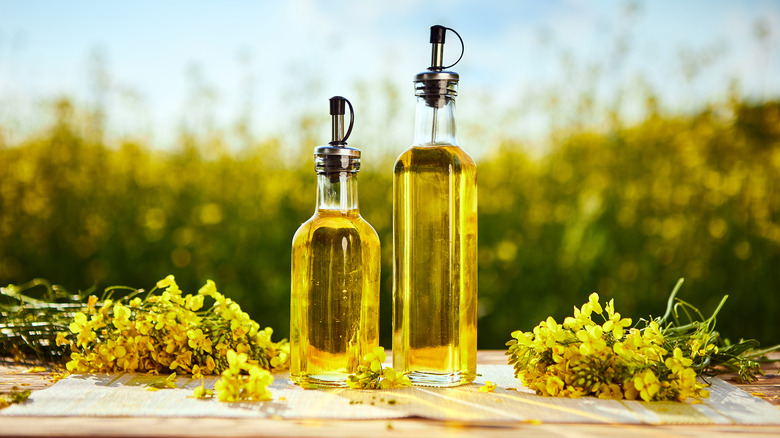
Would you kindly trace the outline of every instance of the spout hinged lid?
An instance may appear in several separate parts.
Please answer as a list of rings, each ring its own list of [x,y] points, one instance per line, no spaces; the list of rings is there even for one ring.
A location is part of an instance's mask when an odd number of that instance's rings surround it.
[[[315,170],[318,172],[333,173],[344,172],[357,172],[360,167],[360,162],[361,150],[347,146],[347,140],[351,134],[354,122],[354,110],[351,103],[345,98],[341,96],[335,96],[329,99],[331,122],[331,140],[327,145],[319,146],[314,149],[315,161]],[[350,122],[346,134],[344,131],[344,117],[347,105],[350,110]]]
[[[457,82],[460,76],[456,72],[447,70],[455,65],[461,60],[465,50],[465,46],[461,37],[454,29],[439,25],[435,25],[430,28],[430,42],[432,46],[431,64],[426,71],[419,73],[415,76],[415,82],[430,81],[453,81]],[[448,30],[455,34],[461,42],[461,53],[457,60],[453,63],[447,66],[444,65],[444,49],[446,33]]]

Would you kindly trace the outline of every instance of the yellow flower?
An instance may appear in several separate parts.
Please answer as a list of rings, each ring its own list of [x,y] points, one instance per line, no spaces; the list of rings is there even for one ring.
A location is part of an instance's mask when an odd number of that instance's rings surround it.
[[[563,326],[575,332],[580,330],[583,326],[582,322],[577,319],[577,318],[569,316],[564,319]],[[575,313],[579,313],[579,309],[575,308]]]
[[[64,345],[69,344],[69,342],[67,338],[67,332],[58,332],[56,336],[55,342],[58,347]]]
[[[245,336],[249,331],[247,327],[243,325],[237,320],[233,320],[231,323],[231,328],[232,335],[234,340],[237,340]]]
[[[270,372],[255,365],[249,368],[249,376],[246,383],[246,395],[248,399],[256,401],[270,400],[272,398],[272,394],[267,388],[273,381],[273,377]]]
[[[621,339],[623,335],[623,329],[629,327],[633,321],[629,318],[621,318],[620,313],[612,313],[609,318],[602,326],[603,331],[608,333],[611,332],[615,339]]]
[[[562,379],[556,376],[552,376],[548,378],[546,383],[544,387],[544,395],[554,396],[558,394],[558,393],[562,391],[565,385]]]
[[[131,310],[121,304],[116,303],[113,308],[114,317],[112,322],[115,327],[120,330],[125,330],[131,328],[133,324],[129,320],[131,314]]]
[[[169,366],[170,370],[179,367],[185,370],[189,370],[189,367],[192,363],[192,351],[189,350],[180,354],[176,356],[176,358]]]
[[[158,316],[156,324],[154,328],[157,330],[161,330],[165,327],[172,327],[177,324],[176,319],[176,313],[172,311],[163,314]]]
[[[217,294],[218,294],[215,284],[211,279],[207,280],[205,285],[200,288],[198,292],[199,295],[207,296],[211,296],[213,297]]]
[[[98,310],[100,316],[104,317],[108,316],[108,312],[111,307],[113,304],[113,300],[109,299],[107,299],[103,302],[102,307]]]
[[[181,291],[177,287],[171,286],[166,289],[166,291],[161,294],[161,301],[164,303],[174,303],[180,306],[184,305],[185,301],[183,297],[180,296]]]
[[[173,275],[168,275],[163,279],[157,282],[156,287],[160,289],[167,288],[171,287],[176,285],[175,279]]]
[[[241,354],[237,355],[229,349],[228,356],[228,360],[232,365],[222,373],[220,380],[216,383],[215,388],[217,392],[217,396],[220,401],[232,402],[244,400],[250,400],[259,401],[271,399],[271,393],[267,388],[273,381],[273,377],[270,372],[253,364],[247,364],[241,361]],[[240,370],[245,370],[249,375],[242,375]],[[238,368],[233,368],[233,366],[238,364],[242,366]]]
[[[240,311],[240,307],[230,299],[226,299],[221,305],[221,317],[227,321],[231,321],[231,326],[233,320],[237,318]]]
[[[193,296],[189,294],[185,298],[185,306],[188,310],[197,311],[203,307],[204,301],[204,295],[197,295]]]
[[[601,385],[600,389],[598,393],[598,398],[603,399],[608,399],[619,400],[623,399],[623,392],[620,386],[613,383]]]
[[[676,347],[673,352],[673,357],[667,358],[665,364],[672,372],[674,374],[678,375],[682,373],[686,369],[692,365],[692,359],[683,357],[682,350],[678,347]]]
[[[203,333],[202,329],[198,328],[198,329],[191,330],[187,330],[188,344],[191,348],[198,349],[205,352],[210,353],[212,352],[212,340]]]
[[[87,367],[86,362],[82,355],[76,352],[70,354],[71,360],[66,363],[66,367],[69,372],[87,372],[88,368]]]
[[[238,393],[237,382],[229,370],[225,370],[223,373],[221,378],[216,382],[215,387],[218,400],[222,402],[233,402],[238,400]]]
[[[87,347],[88,344],[96,339],[97,335],[93,330],[93,326],[92,322],[87,320],[87,317],[84,313],[78,312],[74,315],[74,320],[69,324],[69,328],[72,333],[77,334],[76,345],[80,347]]]
[[[247,356],[245,353],[236,353],[233,349],[228,350],[226,355],[228,362],[230,372],[234,374],[239,374],[241,370],[246,368]]]
[[[494,392],[497,386],[497,384],[493,382],[489,381],[485,381],[485,384],[481,387],[479,388],[479,392]]]
[[[602,314],[603,310],[599,302],[599,295],[595,292],[591,294],[590,293],[588,305],[589,303],[592,310],[592,311],[598,314]]]
[[[87,323],[87,318],[85,314],[81,312],[77,312],[73,317],[73,321],[69,324],[69,328],[72,333],[77,334],[81,332]]]
[[[575,318],[583,320],[586,319],[589,321],[592,313],[593,311],[592,305],[589,303],[584,303],[579,311],[575,311]]]
[[[661,385],[656,375],[649,369],[643,373],[635,375],[632,380],[635,389],[643,400],[647,401],[651,401],[661,388]]]
[[[193,397],[197,399],[203,399],[212,398],[214,394],[213,390],[207,389],[203,385],[196,387],[193,392]]]
[[[383,347],[377,346],[372,349],[372,351],[364,355],[360,361],[355,372],[349,375],[347,385],[352,388],[361,389],[370,389],[399,387],[411,385],[411,381],[406,375],[397,372],[392,368],[389,367],[383,368],[382,364],[386,359],[386,354]],[[287,356],[290,353],[282,350],[279,355]]]
[[[580,353],[585,356],[598,353],[607,348],[606,342],[603,338],[603,332],[601,327],[596,325],[597,326],[591,326],[586,329],[578,331],[576,334],[577,338],[582,342],[579,348]]]
[[[380,383],[380,388],[384,389],[396,387],[404,387],[411,386],[411,382],[408,376],[402,373],[396,372],[392,367],[388,367],[383,370],[382,379]]]
[[[91,294],[88,298],[87,305],[89,314],[90,313],[94,313],[95,311],[95,305],[98,301],[98,297]]]
[[[216,367],[215,361],[214,361],[213,357],[209,355],[209,356],[206,357],[206,367],[208,371],[209,374],[213,373]]]
[[[135,329],[139,333],[143,335],[148,335],[150,331],[155,325],[150,315],[147,315],[144,320],[136,320],[134,326],[135,324]]]
[[[369,353],[365,356],[365,360],[370,361],[376,360],[383,364],[386,360],[386,353],[383,347],[377,346],[372,349],[371,353]]]
[[[565,341],[567,336],[566,335],[567,333],[559,323],[558,325],[554,318],[548,317],[544,324],[547,330],[544,334],[548,336],[546,343],[546,347],[551,347],[556,343]]]
[[[529,345],[532,343],[532,339],[529,335],[532,333],[526,333],[520,330],[519,330],[512,332],[511,336],[517,340],[517,344],[522,345]]]

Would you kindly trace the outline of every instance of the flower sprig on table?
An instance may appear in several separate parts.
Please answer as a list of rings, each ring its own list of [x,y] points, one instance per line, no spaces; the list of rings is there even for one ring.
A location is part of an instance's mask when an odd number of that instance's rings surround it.
[[[196,364],[205,375],[220,373],[230,367],[227,354],[231,350],[245,354],[265,369],[282,368],[287,365],[287,341],[277,343],[270,341],[273,330],[269,327],[262,329],[235,302],[218,292],[214,283],[210,280],[194,295],[184,295],[171,275],[157,283],[156,287],[142,299],[139,291],[116,301],[107,298],[100,303],[95,295],[90,297],[85,310],[75,314],[67,332],[59,332],[56,341],[58,345],[70,347],[71,353],[66,366],[70,372],[151,372],[156,373],[172,371],[191,373]],[[201,310],[207,296],[215,301],[208,310]]]
[[[682,284],[680,279],[670,296],[665,316],[658,318],[642,319],[632,327],[632,321],[614,310],[614,299],[602,306],[597,293],[591,294],[588,301],[579,308],[575,307],[573,315],[565,318],[562,324],[549,317],[530,332],[514,331],[508,344],[508,362],[514,365],[515,375],[526,386],[542,395],[568,397],[593,396],[610,399],[673,400],[683,401],[689,398],[708,397],[709,393],[697,376],[713,374],[718,371],[737,371],[742,381],[753,381],[761,371],[758,363],[752,359],[779,347],[756,351],[758,343],[752,340],[731,344],[721,341],[720,336],[714,329],[716,316],[725,302],[726,295],[713,314],[706,320],[693,305],[675,298]],[[685,315],[688,321],[681,321],[681,315]],[[597,315],[603,322],[593,321]]]
[[[28,342],[22,346],[30,349],[50,348],[50,358],[69,357],[65,367],[71,372],[104,372],[191,373],[197,376],[222,374],[216,387],[219,400],[230,401],[267,399],[270,395],[266,388],[273,380],[268,371],[282,369],[288,365],[289,345],[286,340],[272,342],[272,328],[262,329],[233,301],[217,291],[215,284],[209,279],[196,295],[183,294],[172,275],[158,282],[150,292],[122,287],[109,288],[101,300],[92,294],[79,308],[70,303],[58,313],[56,303],[39,302],[23,295],[18,288],[9,286],[2,291],[26,307],[46,306],[50,318],[21,323],[8,331],[16,335],[25,327],[50,333],[49,324],[66,330],[57,331],[55,339],[44,337],[17,336]],[[123,288],[131,293],[113,301],[112,291]],[[209,391],[201,386],[194,395],[207,396]],[[204,309],[206,301],[214,303]]]
[[[408,376],[397,372],[391,367],[383,367],[383,364],[387,358],[384,347],[378,346],[364,356],[360,362],[356,373],[352,374],[348,377],[347,383],[349,387],[357,389],[386,389],[396,387],[401,387],[410,386],[411,382]]]
[[[247,353],[238,353],[228,349],[227,358],[229,366],[222,372],[220,380],[215,384],[218,400],[225,402],[234,402],[247,400],[258,401],[271,400],[272,393],[267,389],[274,379],[270,372],[248,358]],[[196,396],[205,389],[196,389]]]
[[[27,389],[23,390],[16,386],[13,386],[8,393],[4,393],[0,392],[0,410],[8,407],[12,404],[20,404],[25,402],[29,398],[31,391]]]

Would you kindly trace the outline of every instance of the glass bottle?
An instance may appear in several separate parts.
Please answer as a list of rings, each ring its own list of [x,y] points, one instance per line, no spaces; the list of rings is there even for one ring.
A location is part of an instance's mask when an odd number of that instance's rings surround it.
[[[442,67],[444,35],[449,28],[433,26],[430,33],[433,46],[432,67],[416,76],[414,81],[417,100],[413,145],[397,159],[394,169],[394,206],[393,359],[393,368],[407,374],[414,384],[432,386],[456,386],[474,381],[476,374],[477,332],[477,170],[473,159],[458,146],[456,138],[455,105],[459,75]]]
[[[360,359],[378,345],[379,323],[380,242],[376,231],[360,215],[358,207],[357,176],[360,166],[360,150],[346,146],[346,140],[352,128],[352,123],[344,136],[345,98],[337,96],[330,99],[333,123],[333,140],[327,145],[315,148],[315,168],[317,175],[317,202],[314,216],[300,226],[293,239],[290,346],[291,350],[290,377],[295,383],[306,386],[345,386],[348,375],[355,372]]]

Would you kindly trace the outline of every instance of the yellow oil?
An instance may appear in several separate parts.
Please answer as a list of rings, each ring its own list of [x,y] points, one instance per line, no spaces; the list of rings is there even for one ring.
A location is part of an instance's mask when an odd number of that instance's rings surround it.
[[[477,331],[477,175],[475,162],[458,146],[414,146],[400,156],[394,168],[394,218],[393,365],[397,370],[408,374],[413,383],[434,386],[455,386],[473,381],[476,375]]]
[[[345,386],[348,375],[355,372],[360,358],[378,346],[379,322],[378,316],[380,268],[380,245],[377,233],[356,211],[336,211],[321,210],[299,228],[293,239],[292,258],[291,337],[290,377],[295,383],[322,386]]]

